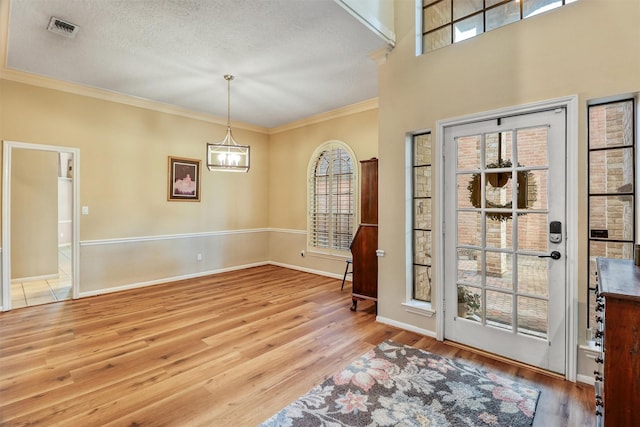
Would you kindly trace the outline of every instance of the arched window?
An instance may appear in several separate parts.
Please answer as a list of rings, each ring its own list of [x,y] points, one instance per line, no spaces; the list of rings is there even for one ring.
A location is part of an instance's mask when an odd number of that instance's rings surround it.
[[[317,149],[312,157],[309,165],[308,196],[308,229],[308,248],[328,253],[338,253],[349,250],[355,228],[355,221],[357,185],[355,161],[355,156],[347,145],[338,141],[331,141],[324,144]]]

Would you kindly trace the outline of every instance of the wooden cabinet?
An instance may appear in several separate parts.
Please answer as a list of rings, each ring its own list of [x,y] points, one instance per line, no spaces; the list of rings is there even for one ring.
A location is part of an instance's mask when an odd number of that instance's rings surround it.
[[[632,260],[597,258],[598,286],[597,304],[599,329],[595,343],[601,347],[601,354],[597,359],[600,370],[595,372],[596,380],[596,394],[598,425],[611,426],[640,426],[637,412],[640,407],[640,267],[635,266]]]
[[[351,247],[353,265],[352,298],[353,304],[350,310],[355,311],[359,300],[368,299],[377,302],[378,284],[377,280],[378,272],[377,258],[378,234],[378,160],[374,158],[361,162],[361,176],[360,203],[361,209],[360,224],[352,242]]]

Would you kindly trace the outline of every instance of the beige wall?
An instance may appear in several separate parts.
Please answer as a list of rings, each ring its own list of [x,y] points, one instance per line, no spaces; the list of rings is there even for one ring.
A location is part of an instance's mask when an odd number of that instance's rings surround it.
[[[270,252],[272,261],[305,269],[328,272],[341,277],[345,267],[344,260],[314,255],[308,251],[304,258],[300,256],[301,251],[306,250],[307,210],[307,175],[309,163],[314,152],[319,146],[328,141],[337,140],[347,144],[354,152],[358,161],[377,157],[378,141],[378,112],[375,104],[364,111],[275,133],[270,137],[270,156],[269,160],[270,170],[270,198],[269,223],[273,229],[271,235]]]
[[[24,279],[58,275],[58,155],[54,152],[20,149],[14,149],[11,158],[11,181],[12,185],[11,200],[11,279]]]
[[[224,138],[225,126],[201,120],[6,80],[0,80],[0,127],[2,140],[78,148],[80,152],[80,205],[89,207],[89,215],[80,216],[81,255],[80,260],[80,293],[100,290],[258,263],[268,260],[268,241],[262,237],[247,241],[247,232],[237,230],[264,230],[268,227],[269,189],[269,149],[267,133],[234,128],[234,135],[238,141],[252,146],[252,171],[247,174],[210,173],[202,164],[201,202],[167,202],[167,159],[169,155],[204,160],[206,142],[216,142]],[[156,255],[150,258],[145,252],[151,246]],[[190,239],[196,236],[205,242],[195,244]],[[198,253],[202,255],[202,261],[195,261]],[[232,242],[244,242],[244,246]]]
[[[406,300],[405,152],[398,147],[403,147],[407,132],[429,129],[436,133],[436,121],[570,95],[579,96],[579,175],[570,179],[578,179],[580,216],[569,220],[578,221],[580,236],[569,236],[578,240],[579,332],[584,336],[585,322],[587,253],[586,246],[586,110],[587,102],[595,99],[640,91],[640,25],[640,3],[636,0],[582,0],[557,10],[489,32],[461,43],[420,56],[415,56],[414,1],[397,1],[395,9],[397,45],[379,70],[380,80],[379,106],[380,124],[380,226],[379,247],[387,252],[379,266],[379,316],[431,332],[436,330],[435,319],[407,312],[401,304]],[[436,162],[434,171],[437,175],[441,171]],[[588,374],[588,368],[581,367],[582,372]],[[434,220],[436,227],[440,219],[436,216]],[[434,235],[442,232],[439,226]],[[442,273],[435,271],[436,278]]]

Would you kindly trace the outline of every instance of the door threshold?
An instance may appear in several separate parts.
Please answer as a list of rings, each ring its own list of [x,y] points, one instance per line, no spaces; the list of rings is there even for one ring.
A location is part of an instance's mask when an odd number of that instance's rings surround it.
[[[565,375],[550,371],[512,359],[469,346],[456,342],[444,339],[445,344],[489,358],[501,362],[514,366],[527,369],[557,379],[566,380]]]

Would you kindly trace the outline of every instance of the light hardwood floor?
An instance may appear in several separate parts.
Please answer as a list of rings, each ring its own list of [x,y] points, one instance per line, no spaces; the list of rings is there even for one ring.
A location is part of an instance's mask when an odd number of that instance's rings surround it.
[[[0,314],[0,424],[8,426],[28,425],[99,426],[255,426],[383,340],[390,339],[522,378],[542,390],[534,426],[594,426],[593,387],[564,381],[526,368],[501,362],[430,338],[377,323],[372,303],[362,302],[355,313],[350,311],[351,301],[348,286],[341,293],[339,280],[273,266],[254,268],[83,299],[20,309]]]

